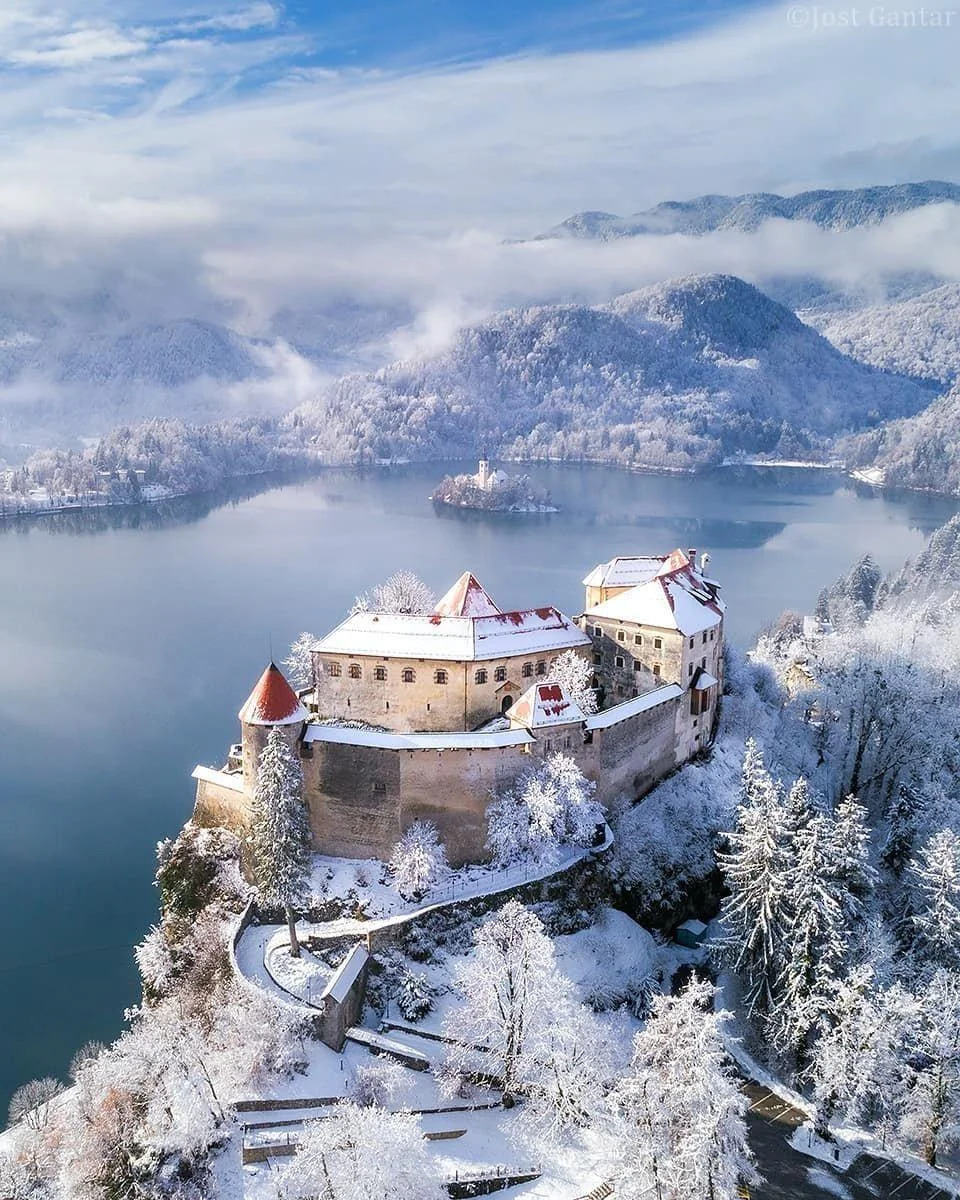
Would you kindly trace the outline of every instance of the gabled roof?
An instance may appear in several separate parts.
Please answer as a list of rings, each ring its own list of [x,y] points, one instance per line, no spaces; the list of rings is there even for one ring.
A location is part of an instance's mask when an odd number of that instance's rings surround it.
[[[683,551],[678,549],[656,560],[659,564],[656,571],[646,580],[635,585],[620,584],[628,589],[588,610],[586,615],[667,629],[675,629],[688,636],[704,631],[720,623],[725,607],[719,596],[717,583],[705,579]],[[618,586],[608,580],[625,577],[608,574],[605,581],[590,586]],[[586,579],[591,580],[597,572],[623,560],[612,560],[612,564],[604,564]]]
[[[477,617],[497,614],[501,611],[473,574],[469,571],[463,573],[436,605],[434,612],[442,616]]]
[[[598,588],[625,587],[633,587],[654,578],[667,560],[667,556],[618,556],[593,568],[582,581],[585,586]]]
[[[525,655],[532,656],[587,645],[590,641],[572,620],[549,605],[543,608],[478,616],[354,613],[318,642],[316,649],[321,653],[361,657],[461,661],[479,661]]]
[[[529,729],[579,723],[586,719],[582,710],[569,696],[559,682],[536,683],[526,691],[509,710],[507,714],[512,724],[519,724]]]
[[[272,661],[264,671],[239,713],[239,718],[245,725],[288,725],[306,721],[309,715],[279,668]]]

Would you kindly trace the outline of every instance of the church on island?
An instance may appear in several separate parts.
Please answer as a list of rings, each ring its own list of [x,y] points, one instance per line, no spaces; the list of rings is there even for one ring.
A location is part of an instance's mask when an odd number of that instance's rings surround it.
[[[568,754],[597,786],[597,798],[607,806],[622,796],[636,798],[710,742],[722,679],[724,606],[717,582],[706,574],[707,556],[677,549],[668,555],[618,557],[594,567],[585,578],[585,611],[573,619],[551,606],[503,612],[472,573],[462,575],[429,614],[356,611],[312,647],[314,685],[296,693],[275,664],[268,665],[239,714],[241,737],[222,768],[196,767],[195,822],[204,825],[224,825],[242,833],[248,825],[258,761],[271,727],[281,726],[299,753],[313,838],[318,852],[345,857],[388,857],[402,833],[417,819],[436,824],[452,865],[485,859],[486,811],[490,799],[550,753]],[[599,711],[586,713],[551,672],[556,659],[569,651],[589,662]]]

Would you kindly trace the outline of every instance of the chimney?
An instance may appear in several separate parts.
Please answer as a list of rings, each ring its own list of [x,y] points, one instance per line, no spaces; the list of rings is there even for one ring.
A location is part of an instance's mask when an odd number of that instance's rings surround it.
[[[696,567],[697,553],[697,547],[691,547],[687,549],[687,556],[693,566]]]
[[[705,573],[710,563],[710,554],[707,552],[703,552],[701,556],[700,567],[701,573]]]

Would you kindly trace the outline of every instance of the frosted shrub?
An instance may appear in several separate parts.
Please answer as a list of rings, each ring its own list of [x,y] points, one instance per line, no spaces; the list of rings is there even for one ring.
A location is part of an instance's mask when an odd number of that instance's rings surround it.
[[[433,998],[425,974],[408,971],[402,976],[396,996],[397,1005],[403,1018],[408,1021],[418,1021],[433,1009]]]

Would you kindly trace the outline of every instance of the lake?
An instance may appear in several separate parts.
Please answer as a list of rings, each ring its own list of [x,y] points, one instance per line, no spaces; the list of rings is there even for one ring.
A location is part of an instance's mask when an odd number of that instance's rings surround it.
[[[237,711],[271,654],[280,659],[301,629],[321,634],[344,616],[354,596],[401,568],[412,568],[441,593],[465,568],[475,572],[502,608],[555,604],[574,615],[583,604],[581,580],[592,565],[616,554],[666,551],[676,546],[708,549],[728,602],[728,635],[743,645],[785,607],[810,610],[818,591],[868,550],[888,570],[920,550],[928,534],[960,508],[955,500],[919,494],[880,496],[829,472],[742,468],[692,477],[635,475],[598,467],[546,466],[529,472],[563,510],[556,515],[520,516],[435,511],[427,499],[445,467],[401,467],[366,476],[334,472],[252,495],[247,484],[222,497],[183,500],[159,508],[78,514],[0,526],[0,781],[3,817],[0,855],[0,1095],[33,1075],[65,1075],[72,1053],[86,1039],[115,1037],[125,1008],[139,998],[131,949],[158,915],[152,880],[156,842],[176,833],[192,809],[191,770],[198,761],[218,765],[238,732]]]

